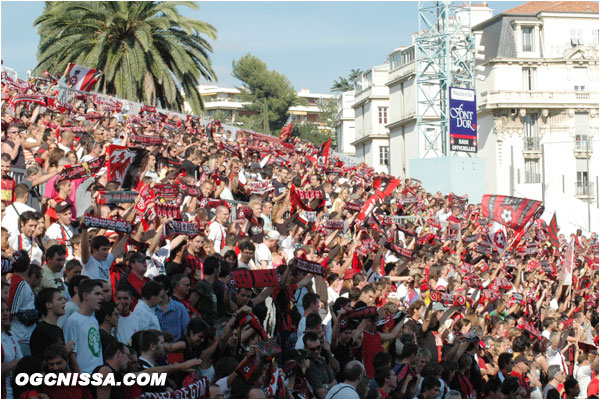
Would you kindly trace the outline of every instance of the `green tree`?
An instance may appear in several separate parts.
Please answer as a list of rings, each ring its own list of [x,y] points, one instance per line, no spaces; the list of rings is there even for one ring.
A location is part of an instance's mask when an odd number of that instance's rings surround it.
[[[255,112],[259,115],[252,116],[249,120],[260,119],[261,130],[271,133],[271,129],[276,132],[283,127],[288,117],[288,109],[299,102],[293,86],[287,77],[275,71],[268,69],[266,63],[249,53],[232,63],[233,67],[232,75],[242,83],[240,99],[251,104],[244,106],[249,110]],[[265,116],[269,126],[265,130]]]
[[[352,69],[349,74],[348,79],[353,88],[354,86],[354,81],[363,74],[364,71],[363,71],[359,69]]]
[[[329,135],[320,132],[317,124],[309,123],[301,123],[303,124],[294,125],[292,132],[292,136],[296,137],[300,137],[301,139],[306,140],[318,146],[328,140]]]
[[[339,93],[349,91],[353,89],[353,88],[352,84],[348,81],[348,79],[341,76],[339,76],[337,80],[336,79],[330,89],[332,93]]]
[[[213,49],[207,39],[216,39],[216,29],[210,24],[180,15],[176,6],[186,6],[195,10],[199,7],[193,2],[123,2],[119,1],[65,2],[46,2],[44,12],[34,22],[40,36],[36,73],[46,70],[62,72],[70,62],[104,71],[96,86],[101,92],[132,100],[183,111],[184,98],[190,105],[194,113],[200,114],[203,104],[198,88],[200,76],[209,81],[216,79],[209,56]]]

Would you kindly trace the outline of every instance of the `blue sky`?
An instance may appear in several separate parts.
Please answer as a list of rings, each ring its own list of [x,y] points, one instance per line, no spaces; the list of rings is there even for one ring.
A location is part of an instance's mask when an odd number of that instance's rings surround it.
[[[213,66],[221,86],[235,86],[240,84],[231,75],[231,62],[249,52],[267,63],[268,67],[286,75],[297,90],[307,88],[316,93],[328,93],[332,83],[339,75],[346,76],[352,68],[367,69],[384,62],[387,56],[397,47],[410,44],[412,33],[418,30],[417,2],[409,1],[393,2],[199,2],[199,8],[196,12],[188,8],[179,9],[185,15],[211,23],[217,28],[218,38],[213,43]],[[21,78],[38,63],[36,56],[39,39],[33,22],[43,11],[43,2],[1,1],[1,55],[5,66],[15,68]],[[489,6],[497,14],[523,2],[490,2]]]

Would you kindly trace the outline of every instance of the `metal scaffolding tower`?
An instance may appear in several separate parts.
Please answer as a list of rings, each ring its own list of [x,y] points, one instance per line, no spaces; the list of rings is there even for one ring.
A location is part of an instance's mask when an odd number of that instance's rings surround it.
[[[418,10],[419,30],[415,43],[416,53],[417,105],[417,122],[419,150],[419,158],[430,158],[450,156],[448,103],[449,87],[475,88],[475,73],[474,40],[471,31],[470,11],[471,1],[457,5],[447,1],[428,2],[420,1]]]

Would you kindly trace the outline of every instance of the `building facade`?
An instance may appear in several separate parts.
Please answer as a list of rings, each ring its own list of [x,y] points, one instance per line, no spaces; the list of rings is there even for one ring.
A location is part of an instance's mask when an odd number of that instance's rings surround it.
[[[389,72],[389,61],[382,65],[377,66],[363,73],[355,83],[355,90],[353,107],[355,118],[355,140],[351,143],[355,150],[355,156],[372,167],[378,172],[390,173],[390,152],[388,122],[388,114],[390,106],[389,97],[389,89],[386,85]]]
[[[598,174],[600,170],[599,109],[600,75],[598,65],[598,2],[530,2],[509,10],[474,27],[473,30],[484,56],[480,63],[484,68],[484,79],[477,82],[478,121],[478,155],[486,160],[486,192],[529,197],[548,201],[561,195],[587,202],[598,211]],[[587,206],[581,202],[574,202],[575,206]]]
[[[311,93],[308,89],[302,89],[297,92],[297,96],[304,101],[305,104],[291,107],[289,109],[289,113],[295,116],[298,123],[309,123],[316,124],[321,132],[332,132],[334,127],[327,127],[325,121],[321,120],[321,115],[324,111],[325,103],[332,101],[335,101],[335,96],[330,94]]]
[[[355,140],[356,136],[355,131],[355,115],[353,106],[355,97],[354,95],[354,91],[347,91],[349,92],[344,92],[337,96],[337,110],[335,132],[337,139],[337,151],[347,155],[355,155],[355,149],[352,144]]]

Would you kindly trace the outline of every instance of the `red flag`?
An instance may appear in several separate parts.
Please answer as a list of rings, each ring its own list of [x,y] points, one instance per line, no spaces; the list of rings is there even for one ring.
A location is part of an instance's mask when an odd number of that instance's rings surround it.
[[[518,231],[522,230],[528,221],[532,219],[537,219],[542,214],[544,207],[540,201],[499,195],[483,195],[482,202],[482,216],[490,219]]]
[[[357,218],[358,223],[362,223],[365,219],[365,218],[369,216],[374,209],[381,200],[380,196],[377,193],[372,195],[371,196],[366,202],[363,206]]]
[[[558,237],[558,228],[556,218],[556,213],[554,213],[549,225],[547,226],[548,238],[551,244],[556,248],[560,248],[560,243]]]
[[[71,88],[84,91],[90,91],[93,87],[96,82],[102,74],[101,72],[98,72],[94,69],[77,65],[72,63],[69,68],[69,79],[68,83]]]
[[[279,139],[284,140],[291,135],[291,133],[293,126],[293,120],[287,120],[289,121],[281,130],[279,137]]]
[[[330,150],[331,138],[329,138],[326,142],[321,145],[317,153],[317,157],[318,165],[321,168],[326,168],[327,166],[329,155]]]
[[[388,177],[384,178],[378,178],[374,180],[373,185],[375,189],[383,193],[384,197],[390,196],[397,187],[401,182],[399,179],[391,178]]]

